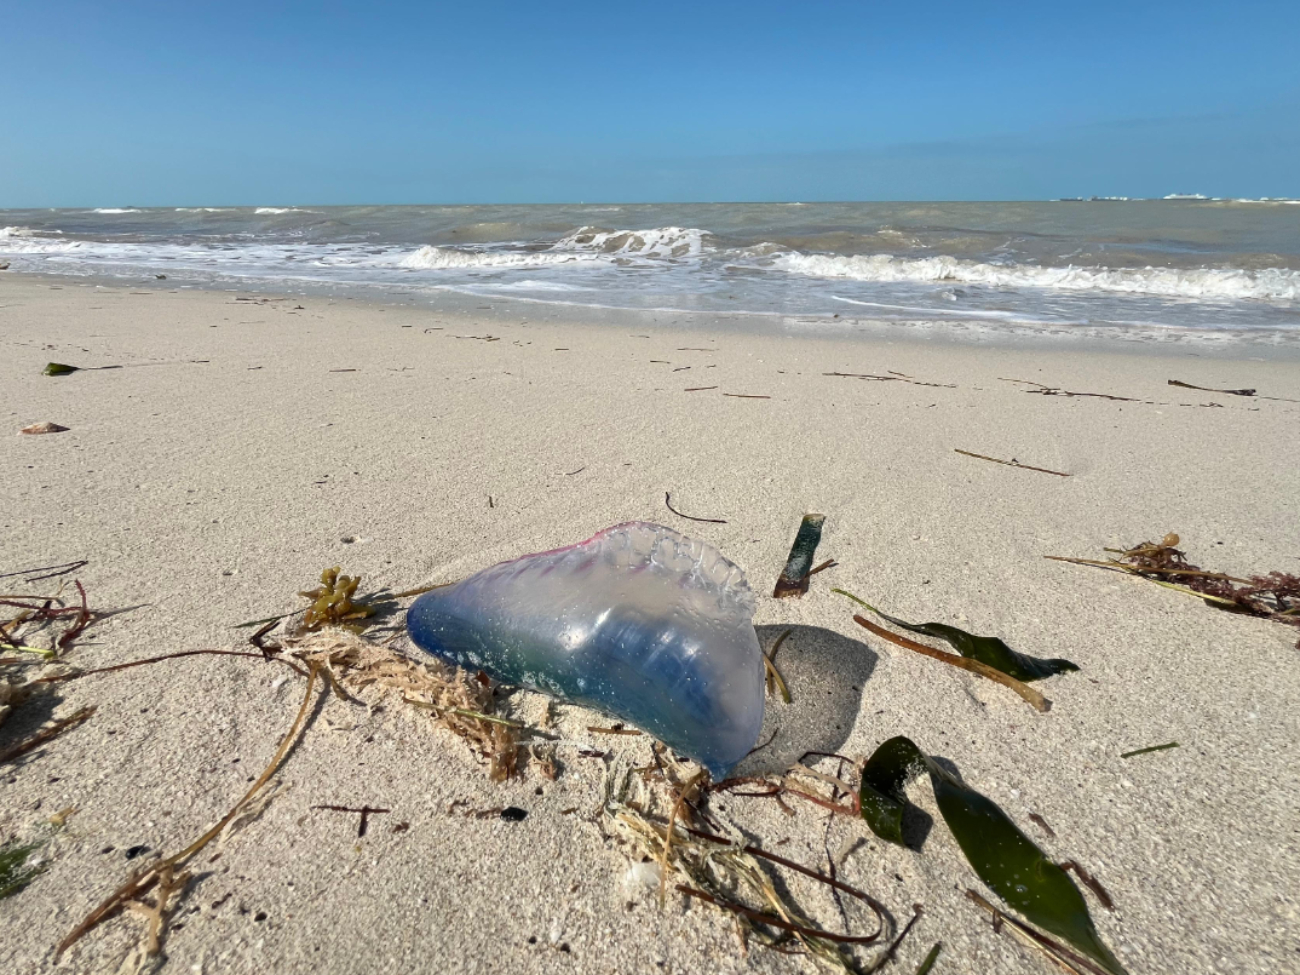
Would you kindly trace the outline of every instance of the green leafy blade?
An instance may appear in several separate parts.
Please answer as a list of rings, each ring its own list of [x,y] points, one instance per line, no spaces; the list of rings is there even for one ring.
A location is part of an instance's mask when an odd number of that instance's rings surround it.
[[[822,529],[825,519],[825,515],[809,513],[804,516],[789,554],[787,563],[776,584],[773,594],[774,598],[786,598],[792,596],[800,596],[808,591],[809,586],[808,577],[813,565],[813,559],[821,538]]]
[[[906,801],[902,788],[917,768],[928,770],[939,810],[967,860],[981,880],[1008,905],[1034,925],[1061,938],[1114,975],[1124,975],[1124,969],[1097,934],[1082,894],[1064,870],[1050,861],[995,803],[957,780],[926,755],[909,739],[900,735],[883,743],[865,764],[860,791],[862,813],[870,828],[884,840],[902,844],[901,823]]]
[[[48,867],[48,861],[29,866],[29,859],[45,844],[39,841],[27,844],[9,843],[0,848],[0,898],[4,898],[19,892]]]
[[[1051,659],[1034,658],[1013,650],[999,638],[974,635],[958,628],[939,623],[912,624],[885,613],[844,590],[835,589],[831,591],[847,596],[895,626],[946,641],[964,657],[977,660],[1023,682],[1040,680],[1063,672],[1078,671],[1079,667],[1071,661],[1059,658]]]
[[[929,975],[941,952],[943,947],[942,942],[937,942],[926,956],[916,971],[915,975]]]
[[[49,362],[42,373],[47,376],[61,376],[70,374],[74,372],[79,371],[79,367],[61,363]]]
[[[884,742],[866,762],[860,781],[859,796],[861,814],[875,834],[888,841],[905,846],[902,834],[902,817],[907,802],[904,789],[907,783],[924,769],[925,758],[907,737],[899,736]]]

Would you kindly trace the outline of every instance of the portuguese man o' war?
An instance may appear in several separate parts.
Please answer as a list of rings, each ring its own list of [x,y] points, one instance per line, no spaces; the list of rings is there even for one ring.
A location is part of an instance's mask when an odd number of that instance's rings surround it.
[[[422,594],[407,612],[408,632],[420,649],[507,683],[519,685],[622,718],[705,766],[718,781],[755,746],[764,716],[764,666],[752,620],[755,602],[742,570],[710,545],[656,524],[634,522],[611,527],[578,544],[497,564],[454,585]]]

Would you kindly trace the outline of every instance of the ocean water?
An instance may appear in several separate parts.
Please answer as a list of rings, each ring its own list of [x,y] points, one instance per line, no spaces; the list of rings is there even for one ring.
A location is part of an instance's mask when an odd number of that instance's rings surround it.
[[[797,319],[802,328],[836,329],[859,319],[983,328],[1154,337],[1243,337],[1288,344],[1300,343],[1300,201],[1179,199],[992,203],[868,203],[657,205],[110,208],[0,211],[0,259],[15,270],[141,282],[165,274],[169,286],[209,287],[435,301],[448,293],[543,304]]]

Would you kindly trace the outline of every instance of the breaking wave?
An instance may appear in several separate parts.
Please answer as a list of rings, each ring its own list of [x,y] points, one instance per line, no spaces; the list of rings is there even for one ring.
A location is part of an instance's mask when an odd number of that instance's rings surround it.
[[[633,261],[647,259],[675,261],[696,258],[702,253],[707,232],[698,229],[670,227],[641,230],[608,230],[584,226],[544,248],[522,249],[527,245],[514,245],[521,249],[485,248],[480,249],[427,245],[408,255],[399,262],[402,267],[424,269],[521,268],[578,263]]]
[[[786,254],[776,258],[776,266],[792,273],[816,277],[884,283],[963,284],[1005,289],[1026,288],[1071,291],[1092,291],[1209,300],[1249,299],[1272,301],[1300,301],[1300,271],[1278,268],[1251,270],[1219,268],[1199,269],[1078,267],[1047,267],[1035,265],[993,265],[944,256],[910,259],[886,255],[854,256]]]
[[[549,252],[523,252],[474,250],[426,245],[398,261],[401,267],[420,269],[524,268],[577,262],[583,258],[578,254],[557,254]]]
[[[142,212],[139,208],[94,208],[91,212],[98,214],[109,214],[107,215],[119,214],[138,213]]]

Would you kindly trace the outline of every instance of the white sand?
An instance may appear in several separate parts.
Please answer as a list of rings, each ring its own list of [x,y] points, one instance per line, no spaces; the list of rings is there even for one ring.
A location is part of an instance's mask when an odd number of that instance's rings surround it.
[[[1168,388],[1167,378],[1300,399],[1300,364],[1202,357],[1186,346],[1141,355],[802,338],[494,320],[310,298],[255,305],[224,293],[147,293],[4,275],[0,290],[0,572],[79,559],[93,607],[125,611],[91,628],[67,659],[82,669],[175,650],[239,645],[235,623],[290,609],[323,566],[339,563],[375,588],[452,580],[503,558],[573,542],[620,520],[653,519],[712,542],[750,573],[763,643],[794,626],[779,659],[795,704],[768,703],[776,744],[746,768],[765,771],[811,747],[865,756],[888,737],[905,733],[1005,808],[1052,857],[1079,859],[1115,896],[1114,914],[1092,905],[1100,932],[1132,973],[1288,972],[1298,966],[1300,655],[1292,628],[1224,614],[1146,582],[1043,560],[1180,532],[1192,559],[1225,571],[1300,570],[1299,405]],[[588,819],[599,803],[603,762],[576,757],[579,746],[647,754],[646,740],[595,738],[568,707],[560,778],[493,785],[462,743],[392,710],[372,713],[330,699],[279,777],[288,788],[203,871],[166,941],[168,972],[797,972],[813,965],[755,947],[743,958],[731,922],[714,910],[625,890],[626,857]],[[50,870],[0,907],[0,972],[115,971],[143,929],[135,917],[106,922],[53,966],[52,947],[129,874],[128,847],[173,853],[224,812],[269,759],[296,709],[302,684],[253,659],[202,657],[66,684],[56,715],[96,703],[95,718],[0,773],[0,841],[71,805],[79,810],[50,846]],[[722,799],[726,814],[765,844],[813,867],[863,840],[839,865],[842,878],[880,897],[902,922],[919,902],[927,912],[891,970],[910,974],[935,940],[946,946],[935,973],[1045,973],[1046,962],[999,934],[961,892],[980,885],[937,815],[927,784],[909,792],[936,820],[921,853],[883,846],[858,822],[803,805],[788,819],[769,800]],[[858,628],[838,584],[903,617],[965,625],[1039,656],[1073,658],[1083,672],[1039,684],[1055,706],[1042,716],[1006,690],[883,643]],[[799,602],[768,597],[804,511],[828,514],[820,556],[838,561]],[[1033,396],[999,376],[1155,402]],[[530,812],[518,825],[445,812],[459,798],[478,809],[517,804]],[[389,807],[358,841],[355,817],[310,808],[319,804]],[[1072,473],[1065,479],[959,456],[954,447]],[[891,371],[956,388],[826,377]],[[40,723],[49,706],[7,721],[0,745]],[[43,377],[46,361],[128,368]],[[818,893],[804,900],[817,919],[840,929],[835,905]],[[18,436],[17,429],[44,420],[72,428],[62,435]],[[665,490],[683,511],[728,523],[686,523],[664,509]],[[1118,753],[1176,739],[1183,747],[1125,760]],[[10,591],[48,591],[56,584],[4,581]],[[1032,811],[1052,825],[1054,840],[1028,821]]]

